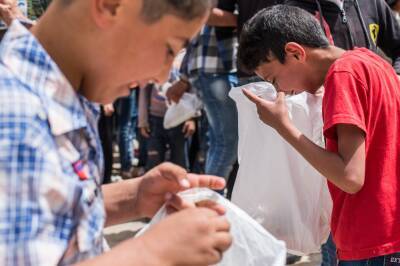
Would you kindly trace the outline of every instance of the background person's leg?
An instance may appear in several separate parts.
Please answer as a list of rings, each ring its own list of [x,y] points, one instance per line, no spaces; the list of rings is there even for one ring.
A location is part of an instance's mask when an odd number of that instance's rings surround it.
[[[112,147],[113,143],[113,132],[112,134],[113,126],[113,117],[108,117],[104,115],[104,112],[102,108],[101,112],[101,116],[99,122],[99,135],[101,140],[104,157],[104,171],[103,184],[106,184],[111,183],[112,168],[113,160],[113,151]]]
[[[165,157],[167,141],[163,126],[163,118],[152,116],[150,115],[149,119],[150,125],[150,139],[148,140],[147,153],[147,163],[145,169],[147,171],[164,162],[165,161]]]
[[[136,103],[136,92],[132,91],[131,95],[127,97],[121,98],[119,101],[119,112],[118,116],[119,132],[119,147],[121,166],[121,172],[124,177],[129,177],[131,171],[133,166],[132,163],[134,155],[133,150],[134,128],[136,128],[135,122],[136,120],[135,116],[137,116]]]
[[[237,85],[237,79],[235,74],[228,75],[200,75],[199,80],[195,85],[199,91],[203,101],[209,125],[209,150],[207,155],[206,168],[206,173],[220,176],[228,179],[233,166],[237,159],[238,131],[237,116],[237,111],[235,103],[229,96],[230,89]]]
[[[336,266],[338,263],[336,252],[336,247],[334,242],[333,241],[332,235],[330,235],[327,242],[326,243],[322,245],[321,249],[322,261],[321,266]]]
[[[170,148],[171,156],[170,160],[171,162],[180,166],[186,169],[188,169],[188,153],[186,149],[186,144],[187,140],[185,137],[183,131],[182,133],[183,128],[183,124],[180,125],[174,128],[167,130],[166,130],[168,137],[168,141]]]

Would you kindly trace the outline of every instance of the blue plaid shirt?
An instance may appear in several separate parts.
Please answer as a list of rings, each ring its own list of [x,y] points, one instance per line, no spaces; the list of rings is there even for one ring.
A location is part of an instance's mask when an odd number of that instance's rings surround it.
[[[180,69],[181,75],[185,76],[189,79],[196,77],[201,73],[208,74],[221,74],[236,73],[237,69],[236,65],[237,49],[238,44],[236,34],[231,28],[219,28],[208,26],[204,26],[198,36],[192,40],[187,49]],[[217,30],[222,31],[218,34]]]
[[[104,248],[102,231],[105,221],[105,213],[102,194],[100,186],[103,172],[103,160],[101,147],[97,132],[98,106],[89,102],[78,94],[74,90],[57,66],[39,43],[20,22],[14,21],[0,45],[0,265],[62,265],[71,264],[101,254]]]

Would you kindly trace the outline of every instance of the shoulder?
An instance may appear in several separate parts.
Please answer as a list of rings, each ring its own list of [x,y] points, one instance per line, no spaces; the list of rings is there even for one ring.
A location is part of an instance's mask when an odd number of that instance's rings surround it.
[[[360,80],[364,80],[371,72],[378,71],[383,68],[387,67],[388,63],[371,51],[365,48],[357,48],[350,51],[346,51],[340,58],[336,60],[329,70],[327,76],[328,80],[332,75],[336,74],[345,73],[349,74]]]
[[[40,98],[30,87],[23,83],[14,75],[7,70],[4,66],[0,64],[0,140],[9,140],[28,143],[35,139],[38,140],[45,135],[45,136],[49,136],[49,128],[45,111]]]
[[[41,108],[41,102],[40,97],[36,91],[27,84],[25,84],[18,79],[18,77],[9,71],[4,65],[0,64],[0,116],[4,117],[5,116],[13,115],[20,116],[32,116],[37,115]]]

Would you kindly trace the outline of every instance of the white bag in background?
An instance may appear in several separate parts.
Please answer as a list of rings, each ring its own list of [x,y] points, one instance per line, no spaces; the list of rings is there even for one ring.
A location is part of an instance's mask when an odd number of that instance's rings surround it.
[[[178,194],[185,200],[196,203],[205,200],[212,200],[224,206],[227,211],[226,216],[231,225],[231,233],[233,237],[233,245],[223,254],[223,259],[217,266],[224,266],[283,266],[286,262],[286,250],[284,242],[277,240],[261,226],[244,212],[214,191],[203,188],[195,188]],[[154,217],[150,223],[137,234],[138,237],[145,232],[149,228],[160,221],[168,215],[164,205]]]
[[[232,198],[232,202],[245,211],[275,237],[286,242],[287,247],[290,253],[298,255],[309,254],[320,250],[320,245],[326,241],[330,231],[329,224],[332,204],[327,185],[327,181],[293,148],[272,128],[260,121],[255,104],[249,101],[242,92],[242,88],[246,88],[265,99],[274,101],[276,97],[276,92],[273,86],[265,82],[259,82],[232,89],[230,95],[237,103],[239,122],[239,145],[238,149],[239,163],[239,168]],[[318,145],[323,146],[322,123],[322,98],[307,93],[303,93],[298,95],[286,97],[286,101],[290,116],[297,128]]]
[[[163,124],[165,129],[169,129],[175,127],[192,118],[196,116],[197,111],[202,107],[202,103],[198,97],[194,94],[188,93],[184,93],[184,94],[178,104],[174,103],[168,106],[168,108],[164,118]]]

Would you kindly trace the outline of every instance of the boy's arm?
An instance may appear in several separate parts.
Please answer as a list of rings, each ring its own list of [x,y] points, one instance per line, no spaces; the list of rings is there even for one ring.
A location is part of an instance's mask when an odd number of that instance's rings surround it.
[[[173,83],[169,89],[167,90],[166,95],[167,100],[170,104],[174,103],[172,102],[179,103],[180,99],[181,99],[185,92],[189,91],[191,87],[191,85],[189,81],[190,72],[189,67],[190,60],[192,59],[193,55],[194,43],[198,37],[198,35],[188,46],[186,50],[186,52],[182,60],[181,65],[179,71],[179,79]]]
[[[257,105],[258,112],[261,120],[272,127],[308,161],[312,166],[332,183],[344,191],[351,194],[355,194],[363,187],[365,176],[365,139],[364,132],[356,126],[341,124],[336,127],[336,131],[338,138],[338,153],[334,153],[327,151],[314,143],[305,136],[293,125],[288,116],[283,93],[279,93],[278,99],[274,102],[270,102],[260,98],[245,89],[244,93],[249,99]]]
[[[211,12],[208,20],[207,23],[209,26],[222,27],[237,27],[237,15],[236,15],[232,12],[223,10],[219,8],[213,8]]]
[[[208,20],[207,24],[211,26],[222,27],[237,27],[237,15],[234,14],[235,8],[236,8],[237,0],[219,0],[218,3],[217,8],[213,8],[210,14],[209,20]]]
[[[329,152],[314,143],[305,136],[296,128],[292,125],[288,126],[283,126],[278,130],[279,134],[299,152],[311,165],[331,182],[344,191],[351,194],[357,193],[363,187],[365,176],[365,137],[363,131],[352,125],[341,124],[337,126],[338,144],[338,153]]]

